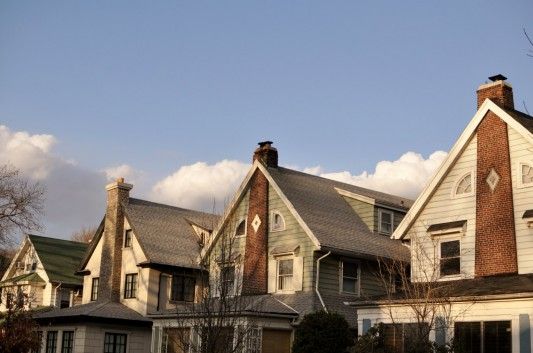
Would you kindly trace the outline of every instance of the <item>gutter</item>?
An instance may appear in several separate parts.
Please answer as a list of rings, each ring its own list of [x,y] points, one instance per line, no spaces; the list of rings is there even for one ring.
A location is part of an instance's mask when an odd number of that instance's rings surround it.
[[[317,259],[316,263],[317,265],[316,276],[315,291],[325,312],[328,313],[328,311],[325,304],[319,291],[319,275],[320,265],[320,261],[325,258],[331,254],[331,251],[328,251],[326,254],[321,257]]]

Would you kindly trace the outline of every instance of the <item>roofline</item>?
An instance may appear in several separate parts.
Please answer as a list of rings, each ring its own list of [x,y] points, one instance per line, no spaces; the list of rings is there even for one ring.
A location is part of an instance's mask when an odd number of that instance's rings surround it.
[[[405,213],[410,209],[406,206],[393,206],[382,202],[374,198],[366,196],[337,187],[333,187],[340,195],[366,203],[371,205],[389,209]]]
[[[135,235],[141,233],[138,233],[133,224],[134,222],[131,221],[131,218],[128,213],[126,205],[122,205],[124,212],[124,217],[127,221],[130,227],[133,231],[133,235],[137,242],[146,259],[146,262],[152,262],[147,253],[142,243],[139,239],[139,237]],[[125,232],[126,228],[122,230]]]
[[[79,269],[76,273],[81,272],[83,272],[88,262],[97,246],[102,234],[103,234],[105,223],[105,214],[97,229],[93,238],[90,243],[85,257],[81,263],[81,265]]]
[[[533,145],[533,135],[503,109],[488,98],[485,100],[451,149],[448,155],[431,180],[425,187],[390,238],[397,239],[402,239],[418,217],[429,200],[455,163],[473,137],[478,126],[484,118],[488,111],[492,111],[506,123],[522,135]]]

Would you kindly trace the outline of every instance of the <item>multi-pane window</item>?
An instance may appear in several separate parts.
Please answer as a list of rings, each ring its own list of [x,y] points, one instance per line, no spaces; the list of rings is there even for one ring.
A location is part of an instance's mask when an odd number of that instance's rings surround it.
[[[131,298],[135,298],[136,296],[137,284],[137,274],[126,274],[125,278],[124,297],[126,299]]]
[[[378,214],[378,231],[379,233],[388,234],[392,234],[393,230],[394,218],[394,213],[390,211],[379,209]]]
[[[246,222],[245,220],[241,220],[238,225],[236,229],[235,235],[238,237],[245,236],[246,234]]]
[[[98,298],[99,279],[99,277],[96,277],[92,279],[91,294],[90,300],[92,301],[96,301]]]
[[[355,294],[358,293],[358,266],[356,263],[346,262],[341,262],[342,278],[342,292],[353,293]]]
[[[58,335],[57,331],[48,331],[47,333],[46,346],[46,353],[56,353],[57,347],[57,335]]]
[[[533,183],[533,168],[531,165],[527,164],[521,164],[521,176],[522,184],[528,184]]]
[[[293,259],[281,259],[277,261],[277,282],[278,290],[282,291],[287,290],[293,290]]]
[[[32,349],[32,353],[41,353],[42,347],[43,332],[41,331],[37,331],[36,333],[37,337],[38,345],[37,349],[33,350]]]
[[[221,290],[222,296],[231,295],[234,293],[235,281],[235,266],[231,265],[233,266],[225,266],[221,268]]]
[[[416,338],[421,332],[429,335],[430,327],[425,323],[418,324],[416,323],[406,323],[400,324],[384,324],[383,327],[383,337],[382,337],[385,348],[387,352],[392,352],[403,353],[415,351],[419,342]]]
[[[440,244],[440,275],[443,276],[455,275],[460,274],[460,240],[452,240],[450,241],[442,241]]]
[[[512,353],[512,348],[511,321],[487,321],[485,322],[455,322],[454,327],[454,345],[457,351],[468,353]]]
[[[463,195],[470,194],[472,191],[472,178],[470,173],[469,173],[460,180],[457,184],[457,186],[455,192],[456,195]]]
[[[125,231],[124,242],[124,247],[131,247],[132,245],[132,234],[133,234],[131,229],[129,229]]]
[[[172,275],[171,296],[171,300],[176,301],[194,302],[195,278],[191,276],[177,275]]]
[[[272,213],[271,224],[271,230],[274,231],[280,231],[285,229],[285,223],[282,215],[278,212],[274,212]]]
[[[74,342],[74,331],[63,331],[62,336],[62,344],[61,353],[71,353],[73,352]]]
[[[126,348],[127,338],[126,334],[110,333],[106,332],[104,342],[104,353],[126,353]]]

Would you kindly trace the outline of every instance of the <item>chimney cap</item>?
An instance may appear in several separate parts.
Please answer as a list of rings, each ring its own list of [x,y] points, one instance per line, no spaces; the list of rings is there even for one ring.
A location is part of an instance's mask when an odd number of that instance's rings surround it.
[[[490,76],[489,79],[490,80],[493,82],[499,81],[503,81],[507,80],[507,76],[506,78],[505,76],[501,74],[496,74],[498,75]]]
[[[271,141],[261,141],[263,142],[258,142],[258,145],[261,147],[269,146],[273,144],[273,142]]]

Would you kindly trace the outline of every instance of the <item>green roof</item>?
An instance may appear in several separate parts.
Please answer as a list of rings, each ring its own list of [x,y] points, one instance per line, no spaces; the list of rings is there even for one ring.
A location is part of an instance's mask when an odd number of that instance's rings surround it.
[[[60,282],[66,284],[82,285],[82,278],[75,275],[81,261],[84,257],[88,244],[60,239],[31,235],[27,235],[33,246],[51,282]]]
[[[33,273],[28,273],[7,279],[1,282],[0,281],[0,285],[7,284],[14,284],[20,282],[29,282],[33,283],[40,282],[44,283],[45,282],[37,273],[31,272]]]

